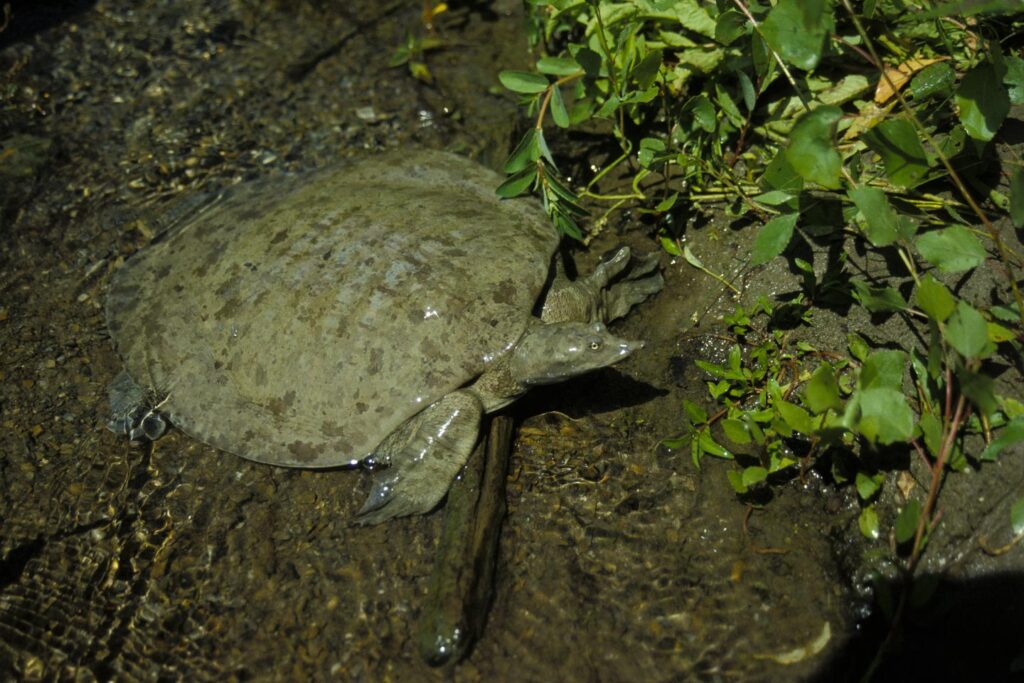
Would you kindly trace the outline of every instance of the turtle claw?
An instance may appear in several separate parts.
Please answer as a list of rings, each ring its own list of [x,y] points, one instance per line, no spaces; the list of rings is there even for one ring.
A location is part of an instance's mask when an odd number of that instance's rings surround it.
[[[166,432],[168,425],[167,421],[163,415],[153,410],[148,410],[137,423],[134,424],[128,433],[131,444],[140,444],[157,440]]]
[[[116,414],[107,422],[107,428],[114,433],[128,438],[130,445],[137,446],[158,440],[166,431],[168,427],[168,422],[162,414],[144,406],[138,406],[125,413]]]
[[[357,522],[364,525],[375,524],[397,517],[428,513],[438,505],[446,494],[451,483],[467,460],[477,440],[482,411],[478,398],[468,392],[457,391],[447,395],[427,408],[386,440],[381,449],[371,457],[375,462],[388,462],[390,466],[374,475],[374,482],[369,496],[355,518]]]
[[[390,504],[395,501],[395,487],[398,481],[397,472],[389,468],[375,474],[372,488],[368,497],[356,515],[355,522],[364,525],[371,525],[380,523],[397,515],[390,511]]]
[[[152,403],[146,393],[124,370],[115,377],[109,388],[109,396],[112,416],[107,423],[107,428],[114,433],[128,438],[132,445],[138,445],[156,440],[164,434],[168,427],[167,419],[155,408],[150,407]]]
[[[447,491],[447,482],[442,486],[431,485],[425,487],[423,482],[407,482],[395,467],[376,473],[370,494],[356,515],[355,522],[365,526],[378,524],[394,518],[428,513],[439,503]]]

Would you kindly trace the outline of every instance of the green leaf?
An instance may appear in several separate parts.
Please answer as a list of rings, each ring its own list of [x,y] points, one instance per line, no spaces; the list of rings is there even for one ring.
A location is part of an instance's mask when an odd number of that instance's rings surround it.
[[[961,121],[968,134],[975,139],[985,141],[991,140],[1001,126],[1010,109],[1010,101],[1008,93],[991,64],[984,64],[970,71],[962,80],[955,97],[956,106]]]
[[[994,305],[990,308],[990,312],[995,319],[1010,323],[1016,323],[1021,321],[1021,318],[1017,310],[1015,305],[1011,306]]]
[[[549,173],[546,175],[548,186],[557,197],[556,201],[558,202],[560,208],[581,217],[587,215],[587,211],[578,205],[579,197],[574,193],[554,174]]]
[[[576,240],[583,240],[583,234],[574,220],[569,216],[559,213],[553,213],[552,217],[557,228],[560,233]]]
[[[902,237],[909,237],[917,227],[907,216],[899,215],[892,208],[884,192],[876,188],[864,186],[848,190],[848,195],[864,218],[866,223],[864,233],[873,246],[880,247],[889,245]]]
[[[870,476],[858,470],[855,480],[855,484],[858,494],[861,499],[866,501],[873,497],[880,488],[884,478],[880,472]]]
[[[728,45],[739,37],[747,32],[749,23],[745,16],[736,9],[729,9],[719,14],[715,27],[715,40],[724,45]]]
[[[902,388],[903,381],[906,364],[906,353],[901,350],[889,350],[883,349],[871,353],[865,360],[858,378],[858,388],[863,389],[882,387],[898,390]]]
[[[524,169],[539,158],[539,150],[537,143],[538,132],[536,128],[530,128],[510,155],[503,169],[507,174],[514,174]]]
[[[684,435],[684,436],[662,439],[659,443],[659,445],[672,450],[677,450],[685,446],[691,442],[692,435]]]
[[[712,398],[716,400],[727,393],[732,387],[731,383],[727,380],[723,380],[714,383],[710,382],[707,383],[708,391]]]
[[[959,301],[955,310],[949,319],[943,331],[943,336],[954,349],[967,358],[979,358],[988,344],[987,325],[981,313],[963,301]]]
[[[963,149],[968,138],[966,131],[962,125],[956,125],[944,136],[937,136],[936,139],[941,153],[949,159],[959,154]]]
[[[550,167],[557,172],[557,166],[549,149],[542,129],[535,129],[535,133],[534,137],[536,142],[536,146],[539,156],[546,160]]]
[[[638,89],[642,91],[648,91],[653,85],[657,77],[662,64],[662,52],[659,50],[652,50],[646,54],[636,66],[632,70],[631,77],[637,85]]]
[[[858,520],[858,526],[860,531],[864,537],[870,540],[877,540],[880,535],[879,521],[877,513],[872,505],[861,510]]]
[[[960,367],[955,371],[962,392],[979,411],[983,415],[987,417],[993,416],[999,408],[995,393],[995,381],[990,375],[972,371],[965,367]]]
[[[834,106],[822,106],[801,117],[793,128],[785,154],[793,169],[808,181],[814,182],[829,189],[838,189],[840,185],[841,157],[835,146],[834,133],[836,123],[842,116],[842,110]]]
[[[933,381],[938,382],[944,386],[946,381],[939,379],[944,373],[946,362],[944,345],[942,341],[943,336],[940,330],[940,326],[936,324],[929,324],[929,340],[927,352],[927,364],[926,366],[928,375]]]
[[[400,45],[393,53],[389,61],[389,66],[394,67],[406,64],[410,59],[412,55],[412,51],[408,44]]]
[[[742,472],[734,470],[729,470],[726,474],[729,481],[735,492],[741,495],[748,492],[748,488],[743,481]]]
[[[640,140],[639,147],[637,154],[637,160],[643,168],[650,168],[657,158],[665,152],[666,148],[665,142],[661,138],[645,137]]]
[[[594,102],[590,99],[585,98],[576,100],[571,107],[569,112],[571,125],[578,125],[590,119],[593,114]]]
[[[910,93],[915,100],[920,100],[934,94],[940,94],[944,95],[951,93],[955,78],[955,73],[952,67],[946,62],[940,62],[929,65],[916,74],[910,83]]]
[[[847,336],[848,347],[852,356],[863,363],[869,356],[870,352],[870,348],[866,341],[861,336],[856,333],[851,332]]]
[[[594,114],[595,117],[602,118],[607,118],[612,116],[622,104],[621,98],[616,95],[611,95],[603,102],[598,110]]]
[[[673,256],[680,256],[682,252],[677,243],[676,240],[667,235],[660,235],[659,240],[662,247],[667,253]]]
[[[933,413],[926,413],[921,416],[918,424],[923,436],[926,447],[933,458],[938,458],[942,448],[943,438],[943,428],[940,419]]]
[[[786,148],[781,148],[765,169],[760,182],[765,188],[793,193],[795,195],[803,189],[804,181],[786,157]],[[791,208],[796,209],[795,203]]]
[[[692,113],[693,119],[695,123],[698,127],[706,132],[714,132],[717,126],[717,120],[714,106],[710,99],[703,93],[688,100],[681,110],[685,113]]]
[[[1018,167],[1011,173],[1010,190],[1010,215],[1014,226],[1018,228],[1024,227],[1024,170]]]
[[[595,79],[601,77],[601,68],[603,61],[599,54],[593,50],[587,47],[582,47],[577,50],[573,56],[583,69],[588,77]]]
[[[1024,534],[1024,496],[1015,501],[1011,508],[1010,514],[1012,531],[1015,536],[1019,536]]]
[[[927,156],[912,123],[904,119],[894,118],[885,120],[863,135],[862,138],[869,147],[881,157],[890,182],[900,187],[912,187],[922,180],[929,171],[929,166]]]
[[[721,378],[726,377],[727,371],[723,366],[699,359],[695,359],[694,364],[706,372],[717,378]]]
[[[793,193],[777,190],[773,190],[753,197],[753,201],[770,206],[775,206],[787,204],[797,197]]]
[[[761,24],[761,32],[767,42],[785,61],[806,71],[814,69],[819,62],[827,34],[834,29],[830,3],[823,0],[779,0]]]
[[[734,344],[730,349],[728,356],[728,366],[731,373],[731,377],[735,379],[742,379],[741,369],[742,361],[742,347],[738,344]]]
[[[950,469],[956,472],[962,472],[966,470],[969,464],[965,454],[956,441],[951,445],[951,450],[948,456],[947,465]]]
[[[534,94],[543,92],[549,87],[549,82],[547,78],[541,75],[530,72],[510,70],[504,70],[499,73],[499,80],[507,89],[517,93],[528,94]]]
[[[770,82],[771,77],[776,74],[776,63],[767,44],[761,36],[761,32],[753,31],[751,34],[751,57],[757,78],[765,82]]]
[[[849,281],[853,288],[855,297],[865,309],[873,313],[905,310],[909,305],[897,290],[891,287],[874,287],[859,279],[851,278]]]
[[[895,537],[897,542],[901,544],[910,541],[915,537],[921,510],[920,503],[915,500],[911,500],[898,515],[895,526]]]
[[[552,96],[550,102],[550,110],[552,118],[556,125],[562,128],[567,128],[570,123],[569,115],[559,88],[556,87],[552,89]]]
[[[1008,95],[1012,104],[1024,104],[1024,59],[1016,56],[1007,56],[1005,59],[1007,71],[1003,78],[1003,83],[1008,86]]]
[[[752,438],[753,442],[760,446],[764,446],[766,441],[766,436],[764,432],[757,423],[757,414],[748,412],[744,414],[743,418],[749,433]],[[771,411],[762,411],[766,413]]]
[[[733,459],[732,453],[716,442],[707,429],[702,429],[699,435],[699,446],[705,452],[714,456],[726,459]]]
[[[915,293],[917,304],[929,317],[940,323],[945,322],[955,309],[956,299],[947,288],[930,274],[926,274],[920,281]]]
[[[564,76],[574,74],[582,68],[575,60],[568,58],[546,56],[539,59],[536,65],[538,71],[544,74],[559,76]]]
[[[775,404],[776,408],[784,421],[793,431],[806,435],[810,435],[814,430],[810,415],[805,409],[793,403],[783,400],[778,400]]]
[[[1002,396],[1000,398],[1003,410],[1008,418],[1015,419],[1019,417],[1024,417],[1024,402],[1009,396]]]
[[[695,426],[699,426],[707,423],[708,419],[708,416],[706,412],[702,407],[690,400],[684,398],[683,403],[684,410],[691,423]]]
[[[742,421],[737,419],[729,418],[722,421],[721,426],[727,438],[734,443],[741,445],[749,444],[752,440],[746,424]]]
[[[815,371],[808,382],[804,394],[804,401],[813,413],[820,414],[830,409],[840,410],[843,405],[840,397],[838,383],[833,368],[827,363],[822,363]]]
[[[766,480],[768,473],[764,467],[758,466],[752,466],[744,469],[742,473],[742,482],[748,489]]]
[[[504,198],[512,198],[520,195],[528,189],[534,182],[536,178],[536,167],[529,167],[522,170],[505,180],[495,191],[498,196]]]
[[[673,192],[655,206],[655,212],[663,213],[672,209],[678,199],[678,192]]]
[[[985,260],[986,255],[984,247],[968,229],[958,226],[933,231],[920,235],[915,242],[920,255],[941,271],[949,273],[965,271],[978,266]]]
[[[847,416],[844,420],[849,428],[857,432],[873,443],[888,444],[906,441],[913,434],[914,416],[902,392],[886,387],[880,387],[857,391],[847,406]]]
[[[1002,343],[1016,339],[1017,335],[1014,331],[1007,328],[997,323],[992,322],[988,322],[987,325],[989,340],[995,344]]]
[[[929,376],[926,365],[917,350],[911,348],[909,353],[910,359],[910,366],[919,386],[923,392],[929,393]],[[935,397],[929,394],[925,396],[922,396],[923,400],[930,402],[935,402]],[[933,330],[937,333],[937,326],[932,325]],[[933,340],[937,338],[934,334],[932,336]]]
[[[751,253],[751,265],[759,265],[765,263],[783,252],[791,239],[799,214],[793,213],[775,217],[766,223],[757,234]]]
[[[732,125],[738,128],[744,127],[745,118],[740,111],[733,98],[726,89],[716,84],[716,94],[715,101],[717,102],[719,110],[723,113]]]

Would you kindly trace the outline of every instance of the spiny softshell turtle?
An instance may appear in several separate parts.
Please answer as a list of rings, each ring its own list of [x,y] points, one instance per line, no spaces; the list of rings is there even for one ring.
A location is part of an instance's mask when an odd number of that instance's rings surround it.
[[[663,286],[654,258],[632,259],[624,247],[587,277],[570,283],[555,264],[558,236],[535,200],[500,200],[493,191],[502,178],[465,158],[433,151],[404,151],[275,181],[236,186],[211,205],[165,232],[113,274],[107,301],[107,324],[125,369],[111,385],[112,429],[138,441],[160,437],[168,420],[185,433],[221,449],[259,462],[304,468],[347,466],[369,461],[382,466],[360,515],[365,522],[430,511],[442,498],[476,443],[482,415],[503,407],[534,385],[551,383],[616,362],[643,345],[614,337],[603,326]]]

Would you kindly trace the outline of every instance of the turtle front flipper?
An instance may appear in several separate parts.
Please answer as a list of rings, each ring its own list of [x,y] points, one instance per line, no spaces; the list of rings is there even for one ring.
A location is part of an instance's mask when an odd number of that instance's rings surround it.
[[[610,322],[626,315],[631,308],[662,289],[664,281],[658,267],[659,261],[657,252],[640,257],[636,255],[625,245],[600,263],[591,274],[571,282],[557,284],[546,297],[541,314],[542,322],[555,323],[574,321],[593,322]]]
[[[609,322],[625,316],[632,308],[663,288],[664,280],[658,268],[659,260],[657,251],[640,257],[631,253],[627,247],[622,247],[612,260],[622,259],[624,251],[627,257],[623,267],[614,269],[614,274],[602,283],[601,289],[604,301],[604,322]],[[601,277],[596,270],[590,278]]]
[[[483,407],[479,399],[469,391],[457,391],[445,396],[427,408],[387,439],[375,457],[390,464],[387,468],[375,474],[371,492],[356,518],[361,525],[375,524],[397,517],[427,513],[438,504],[469,457],[478,439]]]
[[[149,441],[154,441],[164,434],[168,426],[166,418],[153,407],[146,391],[131,378],[126,371],[122,370],[111,383],[108,390],[111,412],[111,417],[107,424],[108,429],[118,435],[127,436],[132,444],[139,444]]]

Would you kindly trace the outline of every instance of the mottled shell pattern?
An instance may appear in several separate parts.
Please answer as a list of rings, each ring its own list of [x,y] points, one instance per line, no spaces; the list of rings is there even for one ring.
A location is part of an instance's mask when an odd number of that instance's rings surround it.
[[[548,279],[558,237],[534,200],[499,200],[494,192],[502,177],[464,158],[434,151],[401,151],[300,175],[231,188],[215,203],[158,238],[113,274],[107,307],[108,327],[130,377],[164,402],[159,407],[179,429],[218,448],[256,461],[298,467],[325,467],[348,464],[371,453],[384,437],[432,402],[477,377],[491,360],[514,344],[530,322],[537,301]]]

